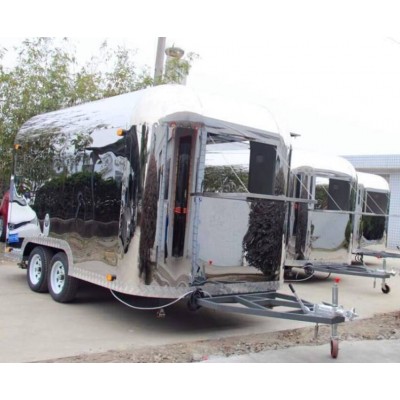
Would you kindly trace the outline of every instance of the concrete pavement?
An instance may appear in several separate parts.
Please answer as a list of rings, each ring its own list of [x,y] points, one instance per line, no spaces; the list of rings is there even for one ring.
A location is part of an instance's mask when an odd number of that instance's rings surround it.
[[[81,288],[76,302],[69,304],[60,304],[55,302],[46,294],[38,294],[31,291],[26,283],[26,271],[21,270],[13,263],[3,259],[0,263],[0,362],[20,362],[39,361],[82,354],[104,352],[110,350],[127,350],[136,348],[244,335],[265,333],[312,326],[310,323],[245,315],[232,314],[203,309],[196,313],[189,312],[185,304],[176,304],[166,310],[167,318],[160,320],[155,317],[155,313],[132,310],[117,302],[106,289],[85,285]],[[339,296],[339,303],[346,308],[354,307],[361,318],[371,317],[375,314],[400,310],[400,278],[398,275],[388,280],[391,290],[390,294],[383,294],[378,283],[373,288],[373,279],[361,277],[341,276]],[[325,280],[325,274],[320,274],[318,280],[294,283],[298,296],[315,303],[331,300],[331,292],[333,276]],[[346,362],[347,353],[353,351],[353,344],[341,342],[338,362]],[[315,355],[315,360],[331,361],[328,342],[325,346],[321,346],[321,356]],[[293,348],[282,350],[290,360],[302,359],[298,349]],[[388,261],[388,267],[400,268],[400,260]],[[379,268],[381,260],[368,259],[372,266]],[[281,292],[291,294],[287,284],[283,284]],[[307,348],[305,353],[310,355],[319,349]],[[278,360],[282,360],[281,350],[274,350]],[[378,358],[382,355],[382,350],[372,351]],[[368,348],[372,349],[370,341]],[[395,343],[388,343],[389,347]]]
[[[340,342],[339,349],[339,355],[337,359],[331,358],[329,351],[329,345],[309,346],[299,346],[276,350],[270,350],[262,352],[228,357],[216,356],[211,356],[203,363],[396,363],[400,362],[400,340],[369,340],[367,341],[347,341]]]

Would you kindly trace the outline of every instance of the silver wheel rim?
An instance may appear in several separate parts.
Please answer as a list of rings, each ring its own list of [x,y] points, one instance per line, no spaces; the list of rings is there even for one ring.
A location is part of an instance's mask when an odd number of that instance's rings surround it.
[[[41,279],[43,271],[42,259],[41,259],[40,255],[36,254],[32,257],[32,258],[30,262],[29,271],[29,278],[31,282],[33,285],[37,285]]]
[[[51,287],[53,291],[55,294],[59,294],[62,292],[65,282],[66,275],[65,268],[62,262],[60,261],[56,261],[53,265],[50,276],[50,281]]]

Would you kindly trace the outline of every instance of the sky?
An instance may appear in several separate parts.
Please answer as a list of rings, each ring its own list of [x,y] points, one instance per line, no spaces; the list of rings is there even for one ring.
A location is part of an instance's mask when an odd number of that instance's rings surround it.
[[[147,65],[153,71],[159,34],[166,34],[167,47],[174,45],[200,56],[194,63],[186,84],[202,91],[221,94],[266,106],[275,115],[281,127],[301,135],[293,141],[295,147],[325,153],[342,155],[357,154],[387,154],[400,153],[397,139],[400,133],[400,9],[394,1],[312,1],[240,2],[218,3],[205,0],[201,7],[195,3],[189,10],[187,2],[174,1],[155,7],[151,0],[140,10],[123,2],[125,8],[109,9],[88,20],[66,9],[64,18],[54,20],[39,14],[36,24],[29,19],[25,30],[11,23],[9,27],[1,28],[0,44],[10,43],[10,37],[47,36],[69,36],[76,42],[79,56],[83,59],[96,52],[100,42],[107,37],[111,44],[123,43],[137,50],[137,65]],[[45,21],[46,30],[39,21]],[[34,7],[28,2],[27,7]]]

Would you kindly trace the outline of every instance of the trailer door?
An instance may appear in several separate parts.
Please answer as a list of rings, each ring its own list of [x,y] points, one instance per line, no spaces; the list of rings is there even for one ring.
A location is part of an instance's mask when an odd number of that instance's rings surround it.
[[[192,132],[188,130],[184,130],[184,134],[179,137],[176,159],[176,173],[175,194],[173,214],[173,232],[172,255],[175,257],[182,257],[184,252],[187,217],[190,179],[192,145]],[[191,134],[189,135],[185,135],[186,132]]]

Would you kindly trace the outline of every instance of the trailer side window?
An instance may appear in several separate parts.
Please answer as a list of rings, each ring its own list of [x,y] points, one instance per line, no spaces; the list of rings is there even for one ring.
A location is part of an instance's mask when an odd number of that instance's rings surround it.
[[[329,186],[328,210],[345,210],[350,210],[350,182],[346,181],[334,179],[330,179]]]
[[[318,202],[315,207],[315,209],[326,210],[337,210],[348,211],[350,208],[350,199],[351,191],[350,182],[348,181],[337,179],[320,177],[316,177],[316,187],[315,198]]]
[[[207,192],[226,193],[250,192],[260,194],[274,194],[275,174],[277,163],[277,156],[276,147],[268,144],[256,142],[250,142],[245,139],[235,138],[219,135],[209,134],[206,149],[205,172],[203,184],[203,191]]]
[[[369,192],[367,193],[366,204],[366,212],[368,213],[381,214],[387,214],[388,210],[388,205],[389,201],[388,197],[386,193],[373,192]]]
[[[255,142],[250,142],[250,156],[249,179],[248,187],[250,192],[259,194],[272,195],[273,193],[275,177],[275,169],[277,157],[276,154],[276,147],[267,144]]]
[[[209,134],[206,148],[205,171],[203,185],[203,192],[227,193],[248,192],[249,168],[250,146],[248,141],[237,141],[217,135]]]

